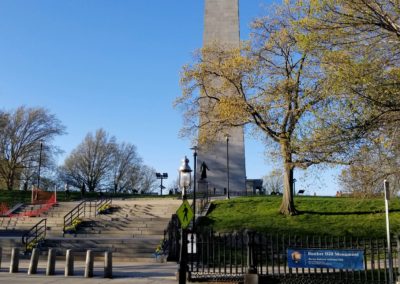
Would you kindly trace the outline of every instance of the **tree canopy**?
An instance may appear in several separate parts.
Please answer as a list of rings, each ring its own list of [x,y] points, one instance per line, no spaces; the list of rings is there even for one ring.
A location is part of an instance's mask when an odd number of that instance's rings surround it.
[[[41,166],[45,168],[51,165],[53,155],[59,151],[52,144],[53,140],[56,136],[64,134],[65,128],[57,118],[47,110],[43,108],[28,108],[22,106],[13,111],[1,111],[0,114],[0,177],[5,183],[8,191],[19,187],[22,178],[25,184],[34,184],[33,178],[37,177],[39,160],[41,157]]]
[[[198,138],[213,143],[212,138],[225,129],[239,125],[246,125],[249,132],[260,135],[269,148],[272,155],[282,161],[284,172],[284,184],[283,199],[280,210],[284,214],[296,214],[293,198],[293,171],[296,167],[305,168],[315,164],[341,162],[345,160],[344,156],[351,145],[351,139],[344,139],[341,131],[335,131],[333,121],[329,120],[330,136],[327,135],[327,117],[339,109],[339,104],[323,89],[323,83],[326,78],[321,65],[321,61],[311,49],[305,48],[298,39],[302,34],[295,23],[305,17],[308,9],[298,9],[296,5],[288,4],[278,8],[272,16],[255,20],[252,25],[253,34],[250,42],[243,43],[241,49],[230,49],[224,46],[213,45],[203,48],[198,54],[193,64],[184,67],[182,75],[183,95],[176,100],[176,104],[184,107],[185,133],[196,134],[196,129],[203,128],[205,135]],[[201,104],[208,103],[208,111],[201,113]],[[198,117],[202,117],[200,125]]]
[[[71,153],[65,160],[64,165],[60,167],[60,175],[62,180],[73,187],[78,188],[84,193],[86,189],[91,192],[104,190],[116,192],[139,192],[146,193],[154,190],[156,179],[154,170],[142,164],[142,161],[138,154],[135,146],[128,143],[118,143],[115,137],[109,135],[104,129],[98,129],[94,134],[88,133],[82,142]]]
[[[354,126],[362,130],[372,132],[373,128],[378,128],[383,124],[399,122],[400,97],[400,9],[398,1],[386,0],[345,0],[325,0],[323,1],[302,1],[301,6],[308,5],[310,12],[308,16],[298,21],[300,27],[308,31],[300,39],[302,46],[313,49],[323,61],[323,67],[327,77],[325,89],[346,99],[346,105],[349,112],[354,112],[357,116],[358,120]]]
[[[386,0],[374,0],[370,1],[362,0],[328,0],[324,1],[304,1],[297,4],[309,6],[310,12],[308,16],[298,21],[299,26],[308,32],[300,40],[302,45],[313,49],[323,61],[323,66],[327,79],[324,87],[326,91],[341,99],[343,112],[332,116],[330,120],[338,120],[345,121],[337,127],[347,132],[346,126],[357,132],[366,142],[358,149],[353,157],[351,166],[343,171],[341,178],[342,184],[347,191],[352,191],[358,194],[369,195],[382,191],[382,181],[386,178],[391,180],[393,184],[399,184],[398,160],[399,162],[398,139],[400,112],[400,7],[398,1]],[[347,123],[352,116],[352,124]]]

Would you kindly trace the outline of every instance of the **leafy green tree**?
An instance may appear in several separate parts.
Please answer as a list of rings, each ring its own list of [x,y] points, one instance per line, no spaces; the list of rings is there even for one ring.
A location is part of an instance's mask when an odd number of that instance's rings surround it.
[[[344,170],[340,178],[346,191],[364,195],[371,195],[376,194],[382,190],[382,179],[390,179],[392,184],[398,184],[398,161],[400,152],[396,151],[397,136],[398,123],[400,119],[400,9],[399,1],[383,0],[334,0],[312,1],[297,2],[302,8],[308,7],[310,13],[305,17],[297,22],[299,28],[308,31],[300,37],[299,41],[303,47],[312,49],[321,60],[326,76],[323,88],[337,99],[341,110],[325,121],[326,126],[336,121],[341,121],[335,129],[347,134],[353,132],[352,138],[362,142],[360,147],[354,149],[352,165]]]
[[[304,48],[312,48],[321,59],[327,78],[324,88],[342,99],[347,111],[354,113],[353,117],[358,117],[353,126],[364,132],[371,132],[377,130],[382,124],[397,123],[400,118],[400,9],[398,1],[386,0],[334,0],[314,1],[299,1],[301,7],[308,7],[310,13],[298,22],[300,28],[308,31],[298,38]]]
[[[387,179],[390,183],[390,187],[392,194],[396,194],[399,190],[400,180],[400,140],[395,138],[399,135],[399,130],[397,126],[396,128],[385,129],[385,133],[368,145],[359,150],[351,165],[345,168],[342,172],[339,178],[344,191],[356,196],[372,196],[381,195],[383,191],[383,180]]]
[[[303,34],[294,23],[303,19],[308,11],[289,3],[278,8],[273,16],[255,20],[252,25],[253,33],[250,43],[243,43],[241,49],[230,49],[225,46],[214,45],[203,48],[197,56],[194,63],[184,67],[182,77],[183,95],[176,100],[176,104],[184,109],[185,126],[182,134],[195,134],[200,127],[202,143],[213,143],[213,138],[224,132],[225,129],[245,124],[248,130],[261,138],[266,144],[271,154],[282,162],[283,174],[283,196],[280,212],[286,215],[298,214],[293,199],[293,172],[296,167],[305,169],[314,164],[340,162],[350,145],[349,141],[342,139],[341,133],[331,132],[331,136],[326,135],[326,123],[325,116],[338,106],[322,88],[322,83],[325,77],[318,58],[297,39]],[[208,112],[202,112],[205,108],[200,106],[208,104]]]

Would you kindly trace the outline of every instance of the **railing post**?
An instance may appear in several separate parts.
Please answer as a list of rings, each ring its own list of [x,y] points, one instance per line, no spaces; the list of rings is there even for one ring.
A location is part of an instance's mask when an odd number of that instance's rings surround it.
[[[104,278],[112,278],[112,252],[110,251],[106,251],[104,255]]]
[[[74,274],[74,257],[73,253],[71,249],[68,249],[66,252],[65,272],[64,274],[66,277],[69,276],[73,276]]]
[[[400,264],[400,234],[398,234],[396,235],[397,247],[397,263]],[[396,279],[396,284],[400,284],[400,265],[398,265]]]
[[[85,278],[89,278],[93,277],[93,268],[94,260],[93,251],[91,250],[87,250],[86,258],[85,269],[84,276]]]
[[[37,270],[39,258],[39,250],[36,248],[35,247],[32,251],[30,263],[28,270],[28,275],[35,274],[37,273]]]
[[[65,215],[64,218],[63,231],[62,237],[63,235],[63,238],[65,234],[66,220],[65,219],[67,215]]]
[[[94,204],[94,217],[98,216],[97,215],[97,200]]]
[[[56,250],[52,248],[51,247],[48,251],[48,258],[47,262],[46,275],[49,276],[54,275],[55,273],[56,254]]]
[[[11,255],[10,268],[9,272],[12,273],[18,273],[19,269],[19,248],[14,248],[16,247],[12,248]]]
[[[256,253],[255,246],[254,237],[255,233],[251,231],[247,231],[247,272],[244,277],[244,283],[247,284],[258,284],[259,282],[259,278],[257,272],[257,267],[255,253]]]

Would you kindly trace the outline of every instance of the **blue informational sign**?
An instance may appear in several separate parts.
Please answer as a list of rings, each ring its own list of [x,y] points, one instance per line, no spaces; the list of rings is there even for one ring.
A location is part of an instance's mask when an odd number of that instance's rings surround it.
[[[355,250],[343,249],[339,250],[317,249],[288,249],[287,251],[288,257],[288,264],[289,268],[325,268],[338,269],[361,270],[365,270],[364,263],[364,250]]]

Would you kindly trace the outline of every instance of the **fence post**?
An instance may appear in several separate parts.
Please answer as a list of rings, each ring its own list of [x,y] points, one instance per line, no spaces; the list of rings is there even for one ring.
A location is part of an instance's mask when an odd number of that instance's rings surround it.
[[[68,249],[66,252],[65,272],[64,274],[66,277],[69,276],[73,276],[74,274],[74,258],[73,253],[71,249]]]
[[[87,250],[86,256],[85,271],[84,276],[85,278],[89,278],[93,277],[93,270],[94,258],[93,251],[91,250]]]
[[[56,250],[52,248],[50,248],[48,252],[48,258],[47,262],[46,275],[49,276],[54,275],[55,273],[56,254]]]
[[[16,247],[12,248],[11,255],[10,269],[9,272],[12,273],[17,273],[19,269],[19,248],[14,248]]]
[[[400,236],[398,233],[396,237],[397,245],[397,263],[400,264]],[[396,278],[396,284],[400,284],[400,265],[398,265],[397,273]]]
[[[106,251],[104,257],[104,278],[112,278],[112,252],[110,251]]]
[[[39,250],[36,248],[35,247],[32,251],[32,253],[29,267],[28,271],[28,275],[35,274],[37,273],[37,270],[39,258]]]
[[[255,247],[254,237],[255,233],[251,231],[247,231],[247,272],[244,276],[244,283],[247,284],[258,284],[259,282],[259,278],[257,272],[257,267],[255,253],[256,252]]]

